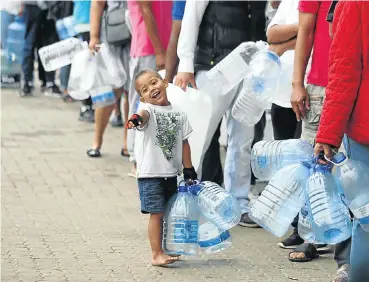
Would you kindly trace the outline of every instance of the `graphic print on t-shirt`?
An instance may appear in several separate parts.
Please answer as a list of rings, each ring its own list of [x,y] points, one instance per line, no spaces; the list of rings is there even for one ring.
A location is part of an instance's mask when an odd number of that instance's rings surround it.
[[[172,113],[165,113],[154,111],[155,113],[157,125],[157,130],[156,137],[157,139],[155,144],[160,147],[166,159],[170,161],[175,157],[175,153],[176,143],[177,136],[181,128],[181,123],[179,119],[181,113],[170,112]]]

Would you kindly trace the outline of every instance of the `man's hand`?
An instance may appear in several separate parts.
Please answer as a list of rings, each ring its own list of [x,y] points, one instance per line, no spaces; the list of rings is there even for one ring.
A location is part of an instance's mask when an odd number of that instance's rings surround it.
[[[131,117],[126,123],[125,127],[129,129],[135,128],[139,126],[143,123],[143,119],[140,115],[136,114],[133,114]]]
[[[99,37],[93,36],[90,38],[89,47],[90,51],[93,52],[98,52],[100,47],[99,44],[100,44],[100,40]]]
[[[291,98],[291,102],[292,108],[296,115],[297,120],[299,121],[306,116],[306,111],[310,109],[309,101],[309,97],[307,92],[303,85],[299,85],[297,86],[293,86],[293,88]]]
[[[191,185],[195,179],[196,181],[197,179],[197,174],[194,168],[195,167],[190,167],[192,168],[185,168],[183,169],[184,179],[186,182],[186,183]]]
[[[156,56],[156,70],[159,71],[165,69],[166,54],[164,50],[163,52],[157,53]]]
[[[333,156],[333,153],[331,145],[319,143],[316,143],[314,150],[314,155],[317,156],[318,156],[320,152],[324,152],[324,154],[326,157],[326,158],[330,160]],[[319,160],[319,163],[325,164],[328,163],[324,160]]]
[[[179,72],[176,77],[175,81],[175,85],[181,87],[185,92],[189,82],[193,88],[197,89],[197,88],[194,75],[193,73],[185,72]]]

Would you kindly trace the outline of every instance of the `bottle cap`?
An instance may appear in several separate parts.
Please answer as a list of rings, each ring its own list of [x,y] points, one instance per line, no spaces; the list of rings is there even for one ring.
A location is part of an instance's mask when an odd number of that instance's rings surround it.
[[[330,163],[326,164],[321,164],[317,163],[316,165],[315,163],[314,170],[316,172],[320,172],[324,173],[329,172],[331,171],[332,165]]]
[[[178,192],[188,192],[189,190],[188,186],[187,186],[182,185],[178,186]]]

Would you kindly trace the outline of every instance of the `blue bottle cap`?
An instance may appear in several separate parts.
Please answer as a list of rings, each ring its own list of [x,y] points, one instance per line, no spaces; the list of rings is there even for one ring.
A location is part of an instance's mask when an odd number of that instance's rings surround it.
[[[269,50],[267,50],[267,56],[274,61],[280,66],[281,65],[279,56],[275,53]]]
[[[347,158],[344,153],[340,152],[339,152],[333,157],[332,161],[338,164],[339,164],[345,161]]]
[[[330,172],[332,167],[332,165],[330,164],[322,164],[317,163],[314,167],[314,171],[318,172],[327,173],[325,172]]]
[[[189,190],[188,186],[183,185],[179,185],[181,186],[178,186],[178,192],[188,192]]]

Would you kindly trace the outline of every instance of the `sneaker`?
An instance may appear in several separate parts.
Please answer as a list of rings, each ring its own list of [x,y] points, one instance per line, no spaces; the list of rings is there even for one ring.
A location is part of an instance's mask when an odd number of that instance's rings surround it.
[[[90,107],[82,106],[80,110],[79,120],[82,121],[88,122],[90,123],[94,123],[95,120],[94,115],[94,110]]]
[[[343,264],[336,273],[332,281],[333,282],[349,282],[349,278],[350,266],[349,264]]]
[[[62,96],[63,96],[61,91],[57,85],[53,84],[54,85],[47,86],[44,91],[44,95],[46,96],[58,98],[62,98]]]
[[[260,226],[256,223],[249,217],[248,213],[243,213],[240,222],[238,223],[240,226],[252,228],[259,228]]]
[[[282,241],[283,242],[278,243],[278,246],[284,249],[294,249],[298,246],[304,243],[304,241],[299,235],[296,229],[295,229],[292,235],[291,235],[287,238]]]
[[[115,116],[114,114],[114,116],[111,120],[110,122],[112,127],[123,127],[124,123],[123,125],[123,121],[121,115]]]
[[[32,96],[33,95],[32,90],[32,89],[31,85],[27,82],[25,82],[22,90],[20,94],[20,95],[24,97],[28,96]]]

